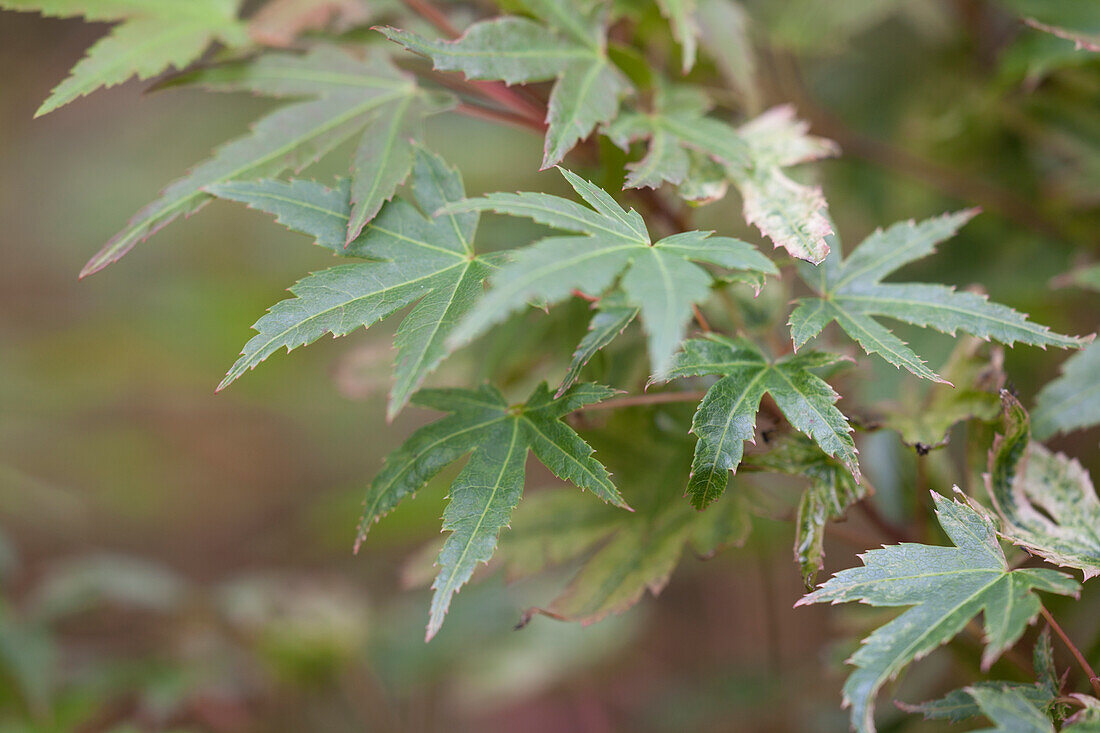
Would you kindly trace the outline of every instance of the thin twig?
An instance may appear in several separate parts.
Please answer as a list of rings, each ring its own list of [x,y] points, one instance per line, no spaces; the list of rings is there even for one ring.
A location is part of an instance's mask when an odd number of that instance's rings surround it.
[[[692,304],[692,308],[695,320],[703,331],[710,334],[713,330],[704,315],[696,304]]]
[[[446,15],[426,0],[404,0],[406,5],[418,15],[425,19],[445,35],[451,38],[456,38],[462,34],[456,27],[452,25]]]
[[[599,403],[589,405],[579,408],[576,412],[581,412],[637,406],[682,402],[692,402],[701,400],[705,395],[706,391],[683,391],[681,392],[672,392],[638,395],[614,399]]]
[[[875,506],[865,497],[855,505],[876,528],[895,543],[912,542],[912,539],[905,530],[894,523],[881,514]],[[864,481],[865,485],[874,490],[868,482]]]
[[[1100,696],[1100,679],[1097,675],[1084,656],[1045,607],[1041,606],[1040,611],[1048,625],[1060,638],[1085,672],[1096,695]]]
[[[452,111],[469,117],[507,124],[540,131],[544,130],[544,125],[532,119],[509,112],[467,103],[460,103]]]

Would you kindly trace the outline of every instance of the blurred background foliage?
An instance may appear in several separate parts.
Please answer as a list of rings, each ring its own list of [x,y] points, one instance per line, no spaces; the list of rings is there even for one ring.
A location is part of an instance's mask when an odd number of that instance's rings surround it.
[[[212,391],[260,314],[302,273],[326,264],[324,254],[257,214],[220,203],[170,228],[107,272],[77,283],[79,267],[151,193],[247,124],[268,102],[187,90],[145,94],[138,83],[104,91],[33,122],[33,110],[105,27],[4,12],[0,16],[0,238],[0,731],[841,731],[848,726],[838,698],[850,642],[879,610],[790,609],[802,586],[789,552],[798,482],[745,478],[745,490],[761,504],[747,545],[698,563],[690,550],[661,596],[587,627],[540,618],[512,633],[524,608],[548,604],[571,578],[571,565],[513,584],[494,566],[462,594],[437,641],[422,643],[426,598],[416,572],[434,538],[450,469],[414,502],[382,523],[358,558],[350,550],[363,490],[385,455],[426,417],[411,409],[386,426],[383,403],[392,353],[386,324],[277,359],[217,397]],[[1023,0],[745,0],[752,54],[731,52],[719,65],[731,80],[730,104],[749,113],[786,101],[845,154],[815,167],[848,247],[878,226],[971,205],[986,212],[936,255],[906,269],[906,279],[974,285],[1064,334],[1096,330],[1098,295],[1055,276],[1100,258],[1100,61],[1063,40],[1024,27],[1014,12]],[[920,457],[891,431],[861,437],[861,455],[887,519],[936,539],[924,525],[926,491],[977,485],[974,454],[989,428],[957,427],[947,448]],[[492,374],[511,394],[562,369],[544,356],[549,342],[564,359],[584,328],[583,303],[503,325],[480,349],[458,353],[434,382],[462,385]],[[429,122],[427,141],[463,172],[469,193],[557,186],[556,173],[536,174],[542,141],[526,132],[447,115]],[[870,423],[923,400],[928,387],[873,359],[838,379],[845,412]],[[633,476],[629,496],[670,490],[667,475],[687,474],[692,442],[668,438],[649,472],[630,470],[630,445],[617,452],[615,432],[598,419],[586,427],[612,471]],[[976,640],[963,637],[908,672],[890,694],[907,701],[926,699],[971,679]],[[1008,381],[1027,405],[1067,355],[1022,347],[1003,355]],[[855,513],[826,538],[826,571],[851,565],[855,552],[889,541],[869,518]],[[1093,583],[1079,604],[1051,604],[1093,659],[1100,653],[1100,598]],[[697,225],[755,241],[732,197],[697,212]],[[691,410],[670,408],[614,417],[661,435],[684,435]],[[770,287],[761,301],[736,293],[747,325],[766,324],[794,293]],[[489,217],[481,238],[491,249],[529,241],[535,228]],[[653,7],[630,0],[655,55],[675,51]],[[620,385],[641,379],[644,362],[601,357],[599,378]],[[1097,471],[1096,429],[1051,441]],[[900,329],[936,365],[948,360],[952,339]],[[939,729],[882,706],[884,731]],[[372,3],[354,18],[394,19],[393,4]],[[739,17],[735,6],[718,0],[704,5],[719,18]],[[995,670],[1001,679],[1024,675],[1010,656]],[[312,174],[327,181],[342,166],[331,162]],[[528,485],[555,488],[548,473]]]

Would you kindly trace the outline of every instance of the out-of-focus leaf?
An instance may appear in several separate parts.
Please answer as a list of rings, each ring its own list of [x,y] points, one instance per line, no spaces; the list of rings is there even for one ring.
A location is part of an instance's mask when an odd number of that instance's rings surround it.
[[[744,465],[768,471],[808,478],[809,483],[800,500],[795,523],[794,557],[800,568],[804,584],[811,590],[817,573],[823,567],[825,526],[828,522],[841,519],[851,506],[866,496],[866,489],[841,462],[827,455],[810,439],[800,435],[793,435],[785,438],[766,452],[746,457]]]
[[[977,213],[970,209],[915,223],[909,220],[872,233],[842,261],[838,242],[823,267],[800,266],[801,277],[819,296],[799,300],[788,321],[796,350],[834,321],[867,352],[924,379],[944,381],[907,345],[873,318],[881,316],[954,335],[958,331],[1010,345],[1019,342],[1045,347],[1082,348],[1090,339],[1060,335],[1041,325],[1029,321],[1026,316],[975,293],[959,292],[945,285],[906,283],[881,283],[882,279],[902,266],[934,252],[936,244],[948,238]]]
[[[605,9],[601,4],[582,5],[551,0],[525,0],[521,6],[538,20],[506,16],[474,24],[459,38],[453,41],[433,41],[399,29],[387,27],[380,29],[387,37],[413,52],[431,58],[436,69],[463,72],[468,79],[500,80],[508,84],[556,80],[548,103],[547,130],[542,168],[557,164],[581,140],[587,137],[598,124],[610,122],[617,114],[621,98],[631,90],[631,84],[607,57]]]
[[[584,235],[548,238],[513,253],[511,261],[489,279],[493,287],[449,337],[453,345],[472,339],[532,302],[549,305],[564,300],[576,290],[591,294],[603,293],[621,276],[620,284],[628,305],[638,308],[648,337],[648,348],[652,373],[659,376],[667,372],[673,354],[685,336],[693,305],[709,297],[712,275],[694,262],[703,262],[740,272],[777,274],[774,264],[750,244],[733,238],[711,236],[712,232],[692,231],[679,233],[653,243],[642,218],[635,210],[626,211],[600,187],[562,168],[563,175],[592,210],[565,198],[539,193],[498,193],[448,206],[446,211],[493,211],[508,215],[529,217],[542,224]]]
[[[364,23],[371,17],[367,0],[269,0],[263,7],[249,18],[248,29],[250,36],[257,41],[266,45],[281,47],[290,46],[299,36],[308,31],[319,30],[334,25],[340,28]]]
[[[606,399],[614,391],[594,384],[576,384],[556,400],[543,382],[522,405],[510,406],[499,391],[487,385],[476,391],[460,389],[423,390],[412,397],[414,404],[451,413],[448,417],[428,425],[415,432],[404,445],[387,458],[385,466],[369,487],[355,548],[361,544],[371,526],[450,463],[473,451],[471,458],[452,484],[442,529],[451,532],[440,553],[426,638],[430,640],[440,629],[453,595],[469,580],[478,564],[487,563],[495,552],[499,531],[507,525],[523,491],[526,459],[529,449],[555,475],[593,493],[602,500],[627,509],[604,466],[592,456],[592,448],[559,419],[582,406]]]
[[[674,360],[667,379],[715,375],[722,377],[705,394],[693,418],[692,431],[698,438],[687,491],[694,506],[701,510],[722,495],[731,474],[742,461],[744,441],[753,439],[756,416],[763,395],[770,394],[793,427],[811,438],[829,456],[835,457],[858,482],[860,472],[850,425],[835,405],[840,396],[813,371],[837,363],[838,357],[818,352],[789,355],[771,363],[755,344],[745,339],[730,339],[713,333],[705,338],[689,340]]]
[[[856,667],[844,684],[844,702],[851,707],[851,725],[860,733],[874,732],[874,700],[880,688],[910,663],[952,639],[981,611],[986,639],[981,663],[987,668],[1008,648],[1014,644],[1042,609],[1037,590],[1075,596],[1080,586],[1065,574],[1049,569],[1009,569],[991,520],[963,503],[951,501],[932,491],[938,522],[955,547],[902,544],[869,551],[860,556],[865,566],[842,571],[796,604],[860,601],[873,606],[913,606],[897,618],[873,632],[849,661]]]
[[[1075,1],[1053,2],[1046,0],[1003,0],[1010,8],[1023,17],[1025,22],[1032,27],[1073,42],[1077,49],[1093,52],[1100,52],[1100,8],[1095,3]]]
[[[697,198],[701,182],[687,178],[700,168],[692,166],[686,148],[703,153],[722,165],[726,178],[740,189],[744,204],[744,216],[778,247],[783,246],[791,255],[817,264],[829,253],[825,238],[833,229],[825,214],[826,204],[820,189],[796,183],[783,172],[784,168],[836,154],[837,149],[831,142],[807,135],[808,126],[796,119],[792,107],[776,107],[736,129],[706,114],[710,107],[709,97],[694,87],[658,88],[652,113],[626,112],[605,130],[608,137],[625,150],[633,140],[646,139],[650,145],[644,159],[629,165],[628,187],[656,187],[663,181],[689,187],[689,198]]]
[[[905,443],[923,452],[946,445],[948,430],[959,422],[971,419],[993,421],[1000,413],[999,392],[1004,382],[1003,351],[993,348],[989,357],[983,356],[984,342],[974,337],[967,337],[960,340],[941,371],[946,384],[934,383],[929,385],[922,401],[888,412],[883,421],[883,425],[898,432]]]
[[[1077,460],[1053,453],[1038,443],[1030,442],[1028,416],[1016,398],[1006,391],[1001,393],[1005,410],[1004,433],[995,440],[990,456],[989,473],[986,479],[988,492],[1001,519],[1000,535],[1057,565],[1081,569],[1085,580],[1100,574],[1100,503],[1089,475]]]
[[[1055,729],[1050,720],[1032,702],[1022,691],[1013,687],[999,687],[988,685],[975,685],[965,689],[981,709],[982,714],[995,724],[996,728],[987,730],[1002,733],[1054,733]]]
[[[1044,440],[1060,433],[1091,427],[1100,423],[1100,343],[1093,343],[1064,362],[1061,376],[1047,384],[1037,395],[1035,408],[1032,418],[1033,430],[1037,438]]]
[[[28,614],[36,618],[50,621],[89,610],[103,604],[111,604],[159,612],[168,612],[176,609],[185,596],[187,583],[169,568],[153,562],[126,556],[102,554],[76,558],[55,566],[35,588],[28,602]]]
[[[673,35],[681,46],[682,60],[681,68],[683,73],[688,73],[694,66],[696,58],[698,39],[701,31],[696,18],[696,0],[657,0],[662,13],[670,23]]]

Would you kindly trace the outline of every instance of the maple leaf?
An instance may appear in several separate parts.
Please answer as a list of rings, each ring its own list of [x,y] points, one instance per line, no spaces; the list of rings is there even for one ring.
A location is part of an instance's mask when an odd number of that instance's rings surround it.
[[[211,193],[275,215],[279,224],[314,237],[317,243],[345,256],[365,258],[372,261],[337,266],[310,275],[290,288],[295,297],[276,304],[253,327],[259,333],[249,341],[218,389],[224,388],[281,348],[291,349],[311,343],[327,333],[338,337],[372,324],[409,305],[417,303],[397,329],[395,376],[387,411],[390,418],[396,415],[427,376],[449,353],[445,339],[482,293],[482,281],[496,267],[497,255],[476,255],[473,246],[479,217],[477,213],[451,213],[429,218],[420,212],[432,212],[465,196],[461,176],[438,156],[418,146],[411,188],[418,207],[402,199],[391,201],[348,248],[343,247],[347,222],[353,208],[346,179],[334,190],[308,180],[229,182],[207,188]]]
[[[439,630],[454,594],[469,580],[478,564],[488,562],[495,550],[499,532],[506,527],[523,491],[526,459],[529,450],[555,475],[618,507],[628,508],[603,465],[592,456],[593,449],[559,419],[584,405],[599,402],[615,393],[609,388],[591,384],[577,384],[556,400],[543,382],[522,405],[509,405],[499,391],[487,384],[478,390],[452,389],[425,389],[411,397],[415,405],[452,413],[447,417],[417,430],[400,448],[390,455],[367,492],[356,548],[362,543],[371,525],[395,507],[402,498],[418,490],[445,466],[472,451],[472,456],[450,487],[448,505],[444,513],[443,529],[451,532],[440,553],[426,638],[431,639]]]
[[[1030,442],[1029,417],[1016,398],[1006,391],[1001,392],[1004,409],[1004,434],[997,437],[990,453],[986,487],[1001,520],[1000,533],[1004,538],[1057,565],[1081,569],[1085,580],[1100,574],[1100,503],[1088,473],[1077,460],[1053,453],[1038,443]]]
[[[817,297],[799,299],[788,321],[796,350],[834,321],[869,354],[878,355],[889,363],[927,380],[944,381],[905,343],[873,318],[882,316],[953,335],[958,331],[1009,345],[1019,342],[1045,347],[1078,348],[1088,340],[1056,334],[1048,328],[1029,321],[1026,316],[975,293],[959,292],[945,285],[916,283],[881,283],[882,279],[902,266],[934,252],[936,244],[948,238],[975,215],[977,210],[966,210],[918,222],[902,222],[869,235],[846,259],[841,259],[839,243],[834,240],[833,251],[820,267],[799,266],[802,279],[817,292]]]
[[[823,567],[825,527],[829,521],[841,519],[849,508],[866,496],[867,490],[844,465],[824,453],[809,439],[800,435],[790,435],[764,453],[746,457],[743,464],[767,471],[808,478],[809,486],[801,496],[795,521],[794,555],[807,589],[812,589],[817,572]]]
[[[459,39],[451,41],[427,39],[410,32],[390,27],[378,28],[386,37],[413,52],[431,58],[435,70],[462,71],[467,78],[477,80],[500,80],[507,84],[555,81],[548,106],[546,135],[542,168],[547,168],[561,161],[577,142],[587,137],[597,125],[612,120],[618,112],[620,101],[631,89],[630,83],[608,58],[605,20],[606,8],[600,3],[583,4],[553,0],[522,0],[520,6],[537,20],[515,16],[505,16],[473,24]]]
[[[145,207],[86,265],[80,276],[92,274],[111,264],[179,216],[194,213],[212,199],[206,188],[229,180],[256,179],[303,168],[358,133],[363,133],[354,161],[351,178],[352,206],[344,242],[349,243],[407,176],[414,158],[409,136],[422,117],[447,109],[450,98],[421,91],[410,77],[400,72],[378,54],[361,60],[335,48],[320,46],[303,55],[281,53],[264,55],[253,61],[191,72],[173,81],[172,85],[193,84],[217,91],[248,91],[268,96],[309,98],[283,107],[256,122],[251,133],[219,148],[212,158],[192,169],[188,175],[168,186],[157,200]]]
[[[754,225],[778,247],[784,247],[792,256],[818,264],[829,252],[825,237],[833,231],[826,214],[826,203],[820,189],[796,183],[785,174],[783,168],[837,154],[837,147],[829,141],[807,135],[807,126],[795,118],[793,108],[786,106],[774,108],[738,128],[706,115],[712,105],[708,96],[695,87],[662,85],[657,87],[652,113],[624,113],[603,131],[615,144],[628,151],[631,141],[648,139],[648,152],[640,162],[628,164],[627,187],[657,187],[664,181],[683,187],[690,184],[689,198],[696,198],[693,189],[700,184],[694,180],[689,149],[705,154],[721,165],[725,177],[741,190],[745,220]]]
[[[815,591],[800,599],[796,605],[858,601],[874,606],[912,606],[908,610],[864,639],[861,648],[847,661],[856,667],[844,684],[844,703],[851,708],[851,724],[860,733],[874,733],[874,700],[880,688],[909,664],[952,639],[981,611],[986,639],[981,665],[987,668],[1016,641],[1042,608],[1036,590],[1075,596],[1080,586],[1063,573],[1046,568],[1010,570],[990,519],[964,504],[932,493],[939,525],[954,544],[954,548],[905,543],[862,553],[863,567],[840,571]]]
[[[236,18],[240,0],[0,0],[0,10],[37,11],[49,17],[82,17],[87,21],[121,21],[105,36],[90,47],[85,57],[73,67],[70,76],[57,86],[35,113],[35,118],[44,115],[99,88],[115,86],[135,76],[142,81],[172,68],[183,69],[199,58],[215,40],[230,47],[246,45],[249,41],[245,25]]]
[[[1094,426],[1100,423],[1100,344],[1093,343],[1065,361],[1062,367],[1062,375],[1045,386],[1037,396],[1033,419],[1033,430],[1037,438],[1044,440],[1058,434]]]
[[[818,352],[790,355],[772,362],[750,341],[711,334],[706,337],[688,340],[675,358],[667,379],[720,375],[699,404],[692,423],[692,431],[698,438],[687,491],[693,505],[701,510],[723,494],[731,472],[735,472],[742,459],[744,441],[753,440],[756,417],[763,395],[770,394],[793,427],[814,440],[824,453],[837,459],[858,482],[860,473],[850,425],[834,404],[840,397],[814,370],[836,365],[840,357]]]
[[[583,236],[551,237],[511,252],[511,261],[489,279],[493,287],[450,336],[453,346],[473,338],[533,301],[550,305],[565,299],[576,290],[591,294],[603,293],[621,276],[620,285],[627,303],[639,309],[648,338],[648,350],[653,374],[664,375],[691,319],[692,305],[709,297],[712,276],[692,261],[708,263],[731,270],[775,274],[776,266],[749,243],[726,237],[711,237],[712,232],[688,231],[652,243],[642,217],[635,210],[626,211],[603,190],[566,169],[559,169],[576,192],[592,206],[591,210],[569,199],[541,193],[496,193],[448,206],[447,211],[492,211],[508,215],[528,217],[549,227],[578,233]]]

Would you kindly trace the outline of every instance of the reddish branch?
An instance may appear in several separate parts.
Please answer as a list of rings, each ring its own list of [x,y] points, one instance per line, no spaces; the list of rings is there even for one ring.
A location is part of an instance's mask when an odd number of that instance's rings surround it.
[[[1045,607],[1041,607],[1041,613],[1048,625],[1059,637],[1069,650],[1087,676],[1092,687],[1096,695],[1100,697],[1100,679],[1097,675],[1084,656]]]

